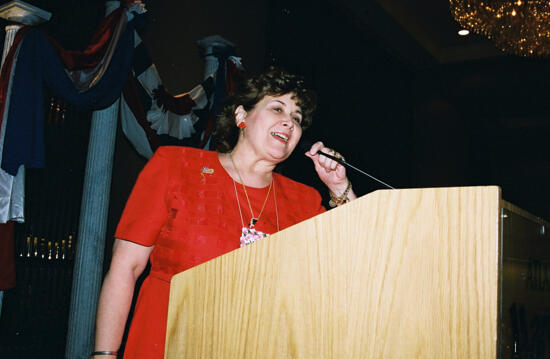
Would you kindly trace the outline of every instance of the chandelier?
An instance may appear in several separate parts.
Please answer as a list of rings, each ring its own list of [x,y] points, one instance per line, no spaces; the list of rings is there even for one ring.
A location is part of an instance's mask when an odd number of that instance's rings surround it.
[[[490,39],[504,52],[527,57],[545,57],[550,55],[550,1],[534,0],[515,0],[511,1],[501,0],[450,0],[450,9],[456,21],[462,26],[476,33],[484,35]]]

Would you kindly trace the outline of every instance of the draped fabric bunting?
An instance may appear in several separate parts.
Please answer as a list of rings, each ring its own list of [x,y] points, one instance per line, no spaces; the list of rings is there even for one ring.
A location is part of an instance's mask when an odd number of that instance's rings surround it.
[[[134,83],[124,88],[121,104],[121,122],[123,131],[138,153],[149,159],[159,144],[158,135],[168,135],[179,140],[193,136],[197,130],[201,131],[201,124],[206,123],[209,116],[215,118],[212,102],[213,97],[215,103],[218,96],[213,96],[221,82],[223,89],[222,93],[225,94],[225,70],[221,74],[219,69],[224,69],[228,66],[234,69],[226,80],[233,83],[235,77],[242,73],[243,69],[239,58],[228,55],[231,53],[214,53],[221,65],[216,73],[212,73],[202,83],[186,93],[173,96],[165,90],[158,73],[137,33],[136,34],[136,46],[133,65]],[[200,140],[193,142],[186,143],[198,147],[204,147]],[[203,138],[211,134],[203,133]]]
[[[121,96],[121,119],[123,131],[140,154],[149,158],[159,144],[159,135],[166,134],[179,139],[191,137],[198,130],[204,130],[201,146],[208,141],[214,121],[225,93],[234,86],[235,79],[243,72],[240,60],[229,53],[214,53],[219,62],[218,71],[188,93],[172,97],[164,88],[159,75],[136,31],[145,21],[145,10],[140,1],[124,0],[124,6],[112,12],[100,25],[89,46],[83,52],[66,50],[39,29],[25,26],[18,31],[0,72],[0,214],[0,244],[8,259],[0,262],[0,291],[15,286],[13,259],[13,221],[24,222],[24,167],[43,167],[45,158],[43,104],[43,85],[48,86],[55,95],[76,106],[93,110],[106,108]]]
[[[19,30],[0,74],[0,224],[11,220],[24,221],[23,212],[24,189],[21,181],[20,191],[14,192],[16,184],[13,180],[18,172],[23,173],[25,167],[40,168],[44,166],[44,150],[43,85],[48,86],[54,94],[67,102],[82,108],[96,110],[108,107],[121,95],[121,119],[123,131],[139,153],[148,158],[160,144],[159,135],[166,134],[181,140],[202,133],[200,147],[207,145],[215,120],[225,94],[242,72],[241,59],[231,56],[233,49],[213,53],[219,60],[218,72],[211,75],[202,83],[187,93],[173,97],[164,89],[159,75],[136,31],[144,24],[146,11],[140,1],[124,1],[125,6],[114,11],[101,23],[88,48],[82,52],[64,50],[54,39],[50,38],[38,28],[24,27]],[[18,214],[14,215],[10,209],[14,203],[20,203]]]
[[[198,118],[193,111],[201,110],[209,107],[210,103],[209,99],[212,92],[213,80],[208,79],[187,93],[173,97],[165,91],[158,73],[137,33],[134,38],[136,46],[132,70],[132,74],[123,90],[123,95],[121,99],[121,122],[122,130],[133,145],[138,153],[149,159],[160,143],[157,135],[166,134],[179,139],[188,138],[195,132],[194,125]],[[162,105],[162,100],[176,105],[169,108]],[[157,101],[157,97],[163,98]]]
[[[111,13],[105,18],[92,38],[88,47],[83,51],[66,50],[54,39],[48,36],[48,38],[59,54],[67,70],[76,70],[90,68],[94,68],[103,58],[113,37],[113,34],[124,13],[124,8],[120,7]]]
[[[6,223],[10,220],[20,222],[24,222],[24,167],[21,166],[16,176],[13,176],[0,168],[0,223]],[[16,35],[13,43],[4,62],[0,78],[0,102],[5,102],[5,106],[0,106],[0,158],[1,158],[5,135],[7,113],[9,108],[9,103],[4,100],[10,98],[14,74],[14,69],[17,63],[16,58],[22,40],[25,33],[30,27],[22,27]]]
[[[107,36],[93,36],[98,41],[81,54],[69,51],[57,57],[55,51],[62,51],[59,45],[52,45],[49,39],[38,28],[22,27],[18,32],[4,62],[0,76],[0,154],[3,166],[0,170],[0,223],[5,223],[10,220],[24,222],[24,165],[43,166],[44,156],[42,86],[44,82],[62,97],[83,107],[98,108],[109,105],[119,96],[109,83],[100,84],[100,80],[113,82],[108,74],[128,73],[133,51],[133,29],[144,23],[144,15],[135,16],[128,10],[139,10],[134,7],[125,11],[120,9],[107,18],[99,30],[111,27],[112,31],[107,31]],[[71,79],[75,76],[82,78],[77,69],[79,61],[84,59],[89,66],[95,66],[99,72],[92,77],[97,81],[94,90],[87,93],[72,85]],[[72,70],[65,70],[59,58],[73,62]],[[120,77],[119,92],[126,77]],[[105,90],[111,90],[110,100],[104,94]]]
[[[20,47],[15,72],[10,102],[2,160],[2,169],[15,176],[20,165],[37,168],[44,167],[44,147],[43,138],[44,134],[43,103],[42,84],[46,84],[57,96],[76,106],[95,110],[105,108],[112,104],[119,96],[131,65],[133,50],[133,37],[135,24],[140,17],[136,17],[126,25],[113,52],[109,63],[100,79],[86,91],[79,91],[66,72],[59,56],[43,32],[36,28],[32,28],[28,30]],[[120,17],[125,20],[125,15]]]

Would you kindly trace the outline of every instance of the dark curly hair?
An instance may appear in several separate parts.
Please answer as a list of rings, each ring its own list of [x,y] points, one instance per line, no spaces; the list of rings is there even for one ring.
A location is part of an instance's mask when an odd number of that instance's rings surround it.
[[[266,96],[281,96],[287,94],[292,93],[297,105],[301,108],[302,114],[301,126],[304,130],[311,125],[313,113],[316,107],[316,96],[313,91],[306,89],[302,78],[275,67],[270,67],[267,71],[257,76],[244,79],[238,86],[234,93],[227,97],[224,108],[218,118],[216,126],[213,133],[212,145],[215,150],[221,153],[226,153],[231,151],[237,143],[239,135],[239,130],[235,123],[235,111],[238,106],[242,105],[246,111],[250,111],[259,102]]]

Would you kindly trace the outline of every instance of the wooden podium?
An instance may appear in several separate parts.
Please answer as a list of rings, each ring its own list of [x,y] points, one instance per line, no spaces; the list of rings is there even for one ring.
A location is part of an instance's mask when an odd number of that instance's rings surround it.
[[[511,318],[504,324],[502,293],[505,289],[503,271],[503,206],[513,213],[522,212],[501,200],[499,187],[459,187],[376,191],[350,203],[287,229],[260,241],[178,274],[172,278],[165,358],[378,358],[510,358],[511,340],[518,346],[519,336]]]

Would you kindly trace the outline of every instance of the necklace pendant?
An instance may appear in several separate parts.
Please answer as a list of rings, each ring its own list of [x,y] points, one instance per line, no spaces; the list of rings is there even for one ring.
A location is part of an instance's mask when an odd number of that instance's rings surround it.
[[[255,224],[258,222],[258,218],[252,217],[250,220],[249,228],[254,228]]]

